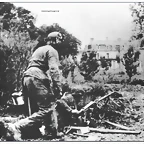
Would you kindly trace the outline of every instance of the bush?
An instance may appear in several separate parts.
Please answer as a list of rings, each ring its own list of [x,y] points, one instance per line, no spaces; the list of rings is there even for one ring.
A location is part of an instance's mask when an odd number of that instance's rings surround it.
[[[66,58],[62,57],[64,58],[60,61],[62,68],[62,73],[63,77],[67,78],[70,72],[71,72],[71,76],[73,80],[74,76],[75,75],[73,75],[75,67],[75,64],[73,59],[72,56],[68,56],[70,57],[64,57]]]
[[[141,75],[134,75],[136,76],[132,77],[131,82],[130,84],[137,85],[139,85],[144,86],[144,77]]]
[[[93,81],[96,82],[98,82],[106,84],[108,83],[109,84],[122,84],[127,83],[128,79],[128,76],[126,75],[121,76],[123,75],[113,74],[108,73],[107,75],[101,74],[96,75],[93,77]]]
[[[129,83],[131,81],[132,75],[133,77],[136,73],[137,75],[137,68],[139,65],[139,58],[140,52],[139,51],[135,51],[133,46],[129,46],[129,48],[127,52],[127,53],[124,54],[122,61],[123,65],[125,66],[126,72],[129,77]]]
[[[91,80],[94,75],[99,71],[99,64],[97,59],[96,58],[96,51],[91,51],[89,52],[83,52],[79,67],[80,73],[84,78],[86,80]]]
[[[96,98],[100,96],[105,96],[103,95],[107,94],[107,92],[112,90],[108,85],[104,85],[103,83],[96,82],[98,83],[90,82],[88,82],[84,84],[75,84],[71,85],[71,91],[76,100],[77,106],[78,104],[78,109],[82,108],[84,106],[91,101],[96,99]]]

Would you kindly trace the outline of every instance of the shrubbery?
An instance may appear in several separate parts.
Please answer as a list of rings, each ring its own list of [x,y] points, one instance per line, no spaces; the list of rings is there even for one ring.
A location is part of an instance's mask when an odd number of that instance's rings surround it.
[[[133,46],[129,46],[127,53],[124,54],[122,61],[124,66],[125,66],[126,72],[129,77],[129,81],[131,81],[132,75],[133,77],[136,73],[137,75],[137,68],[139,65],[139,58],[140,52],[139,51],[135,51]]]
[[[111,87],[107,86],[109,85],[105,85],[102,83],[96,82],[98,83],[92,82],[87,82],[83,84],[75,84],[71,85],[70,90],[70,91],[73,95],[74,96],[79,107],[77,108],[80,108],[84,106],[91,101],[94,100],[100,96],[103,96],[109,92],[107,91],[112,91]]]
[[[80,73],[84,78],[86,80],[91,80],[94,75],[99,71],[99,64],[97,59],[96,58],[96,51],[92,51],[88,52],[83,52],[81,60],[79,66]]]

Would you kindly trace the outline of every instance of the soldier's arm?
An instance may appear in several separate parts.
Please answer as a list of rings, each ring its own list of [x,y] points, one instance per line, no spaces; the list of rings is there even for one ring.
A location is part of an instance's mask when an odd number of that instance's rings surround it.
[[[57,104],[58,108],[60,107],[64,110],[65,110],[70,113],[72,112],[72,110],[65,101],[60,99],[61,100],[57,100]]]
[[[61,108],[69,113],[74,114],[79,114],[81,112],[76,109],[72,109],[64,100],[60,99],[61,100],[57,100],[57,107],[58,109]]]
[[[58,53],[55,51],[50,51],[48,54],[48,62],[49,70],[49,74],[51,77],[53,81],[57,87],[60,93],[62,92],[61,83],[61,72],[59,68],[59,66],[60,66]]]

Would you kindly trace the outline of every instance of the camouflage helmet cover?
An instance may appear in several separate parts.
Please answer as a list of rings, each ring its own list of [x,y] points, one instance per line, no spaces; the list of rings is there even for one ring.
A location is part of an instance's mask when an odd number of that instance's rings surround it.
[[[49,35],[48,33],[48,40],[53,41],[55,41],[57,39],[61,41],[63,41],[63,37],[61,33],[59,32],[55,32],[57,31],[53,32],[52,31]]]

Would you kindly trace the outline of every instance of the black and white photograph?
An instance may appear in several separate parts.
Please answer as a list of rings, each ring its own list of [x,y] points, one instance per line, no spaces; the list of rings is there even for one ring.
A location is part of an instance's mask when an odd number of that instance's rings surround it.
[[[0,2],[0,141],[5,142],[9,141],[36,142],[81,142],[85,141],[90,142],[140,142],[144,141],[144,2],[27,2],[9,2]]]

